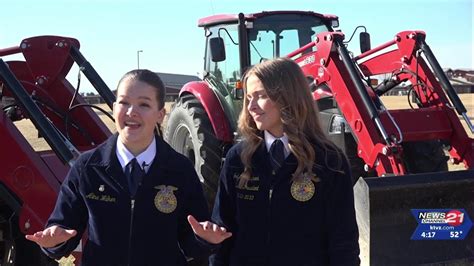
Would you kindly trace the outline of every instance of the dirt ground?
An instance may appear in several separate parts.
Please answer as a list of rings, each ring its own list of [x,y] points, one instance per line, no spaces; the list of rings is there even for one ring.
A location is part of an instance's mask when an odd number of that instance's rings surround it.
[[[42,150],[46,150],[50,149],[48,144],[41,138],[37,138],[37,131],[30,121],[24,119],[24,120],[16,122],[15,123],[17,127],[23,134],[30,143],[34,149],[38,151]],[[407,96],[384,96],[381,98],[385,106],[389,109],[402,109],[409,108]],[[468,115],[471,119],[472,123],[474,123],[474,94],[459,94],[460,98],[463,103],[468,111]],[[115,132],[115,128],[113,122],[106,116],[102,114],[98,113],[101,118],[107,125],[112,132]],[[170,110],[173,103],[167,102],[165,105],[167,112],[163,126],[163,129],[166,125],[166,121]],[[469,131],[467,126],[464,120],[461,120],[468,133],[469,137],[474,137],[474,135]],[[458,170],[464,167],[460,165],[456,166],[451,165],[450,168],[452,170]],[[106,110],[110,109],[104,104],[100,106]]]

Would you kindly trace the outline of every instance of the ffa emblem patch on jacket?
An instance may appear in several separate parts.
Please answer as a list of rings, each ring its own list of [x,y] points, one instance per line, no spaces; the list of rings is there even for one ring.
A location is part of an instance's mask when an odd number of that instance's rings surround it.
[[[294,199],[298,201],[303,202],[310,200],[313,196],[315,192],[315,186],[311,179],[307,177],[305,177],[300,180],[294,181],[293,182],[291,186],[291,194]]]
[[[177,205],[177,199],[173,192],[179,189],[173,186],[160,185],[155,187],[155,189],[159,189],[154,199],[154,202],[155,206],[159,211],[167,214],[172,212],[176,209]]]

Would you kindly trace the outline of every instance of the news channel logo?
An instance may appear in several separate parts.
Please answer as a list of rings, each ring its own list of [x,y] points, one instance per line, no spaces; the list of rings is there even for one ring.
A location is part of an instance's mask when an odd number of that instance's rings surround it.
[[[411,211],[418,223],[417,227],[411,238],[413,240],[463,240],[468,234],[472,226],[472,222],[464,209],[412,209]]]

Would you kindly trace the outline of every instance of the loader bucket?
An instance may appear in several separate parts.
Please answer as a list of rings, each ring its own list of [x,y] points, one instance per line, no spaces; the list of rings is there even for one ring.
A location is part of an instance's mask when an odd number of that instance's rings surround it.
[[[456,239],[448,240],[410,240],[419,223],[410,210],[415,209],[463,209],[468,217],[474,218],[474,208],[473,204],[474,190],[474,169],[462,171],[431,173],[386,177],[360,178],[354,187],[355,203],[360,236],[359,240],[361,251],[362,265],[421,265],[425,264],[434,265],[471,265],[474,260],[474,234],[471,229],[463,240]]]

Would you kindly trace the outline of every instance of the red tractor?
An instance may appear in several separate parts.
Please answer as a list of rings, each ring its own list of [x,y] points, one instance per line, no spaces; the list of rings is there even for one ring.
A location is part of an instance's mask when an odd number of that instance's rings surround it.
[[[457,115],[464,118],[470,130],[474,131],[466,110],[426,42],[423,31],[407,31],[398,33],[393,40],[371,50],[368,33],[360,33],[362,55],[355,56],[347,50],[344,34],[335,29],[339,24],[337,16],[297,11],[278,11],[252,14],[217,15],[200,19],[198,24],[205,29],[206,45],[203,81],[191,82],[182,87],[178,100],[170,113],[164,138],[177,150],[187,156],[194,162],[210,202],[217,188],[218,175],[225,153],[239,138],[236,128],[237,117],[242,107],[242,89],[240,78],[247,68],[269,58],[286,56],[296,61],[307,76],[314,99],[319,108],[321,121],[329,137],[346,152],[352,166],[360,237],[362,262],[376,265],[399,264],[421,264],[437,262],[472,262],[474,258],[473,233],[459,241],[416,241],[410,239],[417,225],[410,209],[463,208],[468,216],[474,217],[473,197],[474,193],[474,140],[468,136]],[[408,95],[409,109],[387,110],[381,96],[396,88]],[[466,169],[448,173],[448,158],[455,164],[463,163]],[[373,85],[375,80],[381,80],[377,86]]]
[[[79,81],[76,89],[65,79],[74,62],[91,82],[111,109],[115,97],[91,65],[79,51],[80,44],[76,39],[57,36],[40,36],[23,40],[19,46],[0,50],[0,96],[2,111],[0,115],[0,153],[0,265],[52,265],[57,264],[44,255],[35,243],[25,240],[24,235],[42,230],[54,206],[60,185],[64,179],[70,166],[80,152],[92,148],[106,139],[111,133],[93,109],[98,108],[107,113],[99,107],[87,104],[79,93]],[[38,131],[38,137],[44,138],[51,149],[36,151],[15,124],[24,119],[30,119]],[[2,57],[15,54],[23,54],[24,60],[5,62]]]

